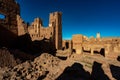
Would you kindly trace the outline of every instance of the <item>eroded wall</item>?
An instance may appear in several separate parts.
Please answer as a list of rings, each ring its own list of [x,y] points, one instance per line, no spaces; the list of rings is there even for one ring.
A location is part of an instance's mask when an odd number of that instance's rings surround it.
[[[17,15],[17,22],[18,32],[18,36],[21,36],[27,33],[28,33],[28,25],[24,22],[20,16],[21,15]]]
[[[44,27],[41,19],[40,18],[36,18],[28,28],[28,33],[30,34],[32,41],[39,40],[41,40],[46,39],[54,43],[52,44],[55,45],[56,49],[62,49],[62,18],[61,20],[62,15],[61,12],[53,12],[55,13],[50,13],[49,22],[49,23],[48,27]]]
[[[87,38],[86,36],[79,34],[75,34],[77,35],[73,35],[72,38],[71,42],[72,44],[71,43],[72,49],[71,47],[72,51],[73,51],[77,54],[90,53],[92,55],[96,54],[100,54],[108,58],[116,59],[118,56],[119,54],[120,56],[120,40],[119,36],[118,38],[111,38],[113,37],[106,38],[108,37],[104,38],[100,38],[100,36],[98,41],[98,37],[94,38],[94,37]],[[65,50],[66,48],[66,44],[67,42],[67,47],[69,47],[68,43],[69,44],[70,43],[69,40],[63,40],[63,46]]]
[[[82,52],[82,47],[83,39],[83,35],[79,34],[75,35],[73,35],[72,40],[72,46],[75,51],[77,54],[81,54]]]
[[[37,40],[49,39],[53,37],[53,27],[48,26],[50,27],[44,27],[42,24],[42,20],[40,18],[36,18],[32,24],[28,27],[28,31],[32,39],[32,41]]]
[[[7,29],[13,33],[17,35],[18,33],[17,22],[16,18],[17,20],[17,15],[21,14],[20,13],[20,11],[19,4],[14,1],[16,0],[0,0],[0,14],[4,15],[6,17],[4,19],[0,19],[0,24]]]
[[[72,49],[72,41],[70,40],[63,40],[62,43],[62,50],[68,49]]]

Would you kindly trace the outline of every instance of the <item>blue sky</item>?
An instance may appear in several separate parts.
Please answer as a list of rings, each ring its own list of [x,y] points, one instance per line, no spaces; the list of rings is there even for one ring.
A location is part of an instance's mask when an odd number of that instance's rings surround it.
[[[102,37],[107,37],[113,36],[111,37],[116,37],[120,36],[120,0],[18,0],[16,1],[20,4],[21,10],[21,17],[25,20],[23,21],[31,23],[34,19],[34,18],[38,17],[42,18],[44,26],[48,26],[49,14],[49,13],[53,12],[58,11],[62,12],[62,23],[63,39],[71,39],[73,34],[82,34],[88,36],[88,37],[93,36],[95,37],[97,32],[100,32]]]

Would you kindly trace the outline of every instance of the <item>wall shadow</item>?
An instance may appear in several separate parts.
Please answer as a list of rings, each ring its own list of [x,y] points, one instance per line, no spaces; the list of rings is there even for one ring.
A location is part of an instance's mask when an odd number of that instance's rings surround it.
[[[32,41],[30,36],[29,34],[25,34],[21,36],[18,36],[12,32],[1,25],[0,26],[0,48],[4,48],[3,47],[7,48],[10,52],[12,54],[13,54],[16,59],[20,59],[21,61],[32,60],[36,57],[41,55],[43,53],[49,53],[53,55],[55,55],[56,51],[55,46],[50,40],[45,39],[38,41]]]
[[[17,36],[17,35],[12,32],[1,25],[0,26],[0,47],[11,47],[11,44],[13,44],[15,39]]]
[[[99,54],[105,57],[105,49],[103,48],[101,48],[100,51],[98,51],[94,50],[94,54]]]
[[[94,50],[94,54],[100,54],[99,51]]]
[[[92,51],[83,50],[83,52],[90,54],[91,52]]]
[[[83,52],[91,54],[90,53],[92,52],[89,50],[84,50],[84,47],[82,47]]]
[[[117,60],[120,61],[120,56],[119,57],[118,55]]]
[[[67,50],[69,47],[69,42],[67,42],[65,44]]]
[[[10,53],[10,54],[14,55],[15,59],[18,60],[22,60],[17,62],[20,63],[18,62],[23,62],[27,60],[34,60],[35,57],[39,56],[43,53],[48,53],[54,55],[55,55],[56,51],[54,43],[50,40],[45,39],[38,41],[32,41],[30,36],[29,34],[25,34],[21,36],[17,36],[17,34],[15,34],[6,28],[2,25],[0,23],[0,47],[1,49],[5,47],[6,48],[7,48]]]
[[[100,54],[105,57],[105,50],[106,49],[102,48],[101,47]]]
[[[84,70],[82,65],[78,63],[74,63],[71,67],[67,67],[64,71],[56,80],[89,80],[90,78],[90,73],[85,71],[86,70]]]
[[[39,56],[43,53],[48,53],[54,55],[55,55],[56,51],[55,47],[51,41],[50,43],[50,40],[45,39],[38,41],[32,41],[30,35],[28,34],[24,34],[26,35],[18,36],[15,40],[13,45],[12,43],[12,47],[10,49],[11,53],[15,55],[16,58],[18,56],[16,55],[20,52],[24,53],[25,56],[25,54],[30,56],[30,58],[24,58],[23,56],[24,59],[23,60],[33,59],[38,56]],[[19,52],[15,52],[16,49],[20,51]],[[22,59],[22,57],[20,54],[21,57],[19,58]],[[31,57],[32,56],[34,57]]]
[[[116,80],[120,80],[120,67],[112,65],[110,65],[110,68],[112,75]]]
[[[90,80],[110,80],[106,74],[104,72],[101,66],[103,65],[97,62],[94,62],[92,69],[91,78]]]
[[[10,50],[14,50],[18,49],[23,52],[26,53],[34,55],[37,55],[41,53],[48,53],[52,54],[56,52],[55,46],[53,42],[50,40],[45,39],[38,41],[32,41],[30,35],[29,34],[25,34],[21,36],[17,36],[17,34],[15,34],[1,25],[0,26],[0,48],[5,47],[9,49]]]
[[[76,53],[76,50],[74,49],[71,50],[73,51],[71,52]]]

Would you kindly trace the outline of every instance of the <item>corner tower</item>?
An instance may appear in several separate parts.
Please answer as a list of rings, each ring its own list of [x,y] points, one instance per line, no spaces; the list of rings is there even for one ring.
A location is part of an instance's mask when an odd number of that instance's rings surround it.
[[[62,13],[60,12],[53,12],[55,13],[50,13],[49,23],[53,28],[53,34],[54,32],[53,39],[55,44],[54,44],[57,50],[58,49],[62,49]]]

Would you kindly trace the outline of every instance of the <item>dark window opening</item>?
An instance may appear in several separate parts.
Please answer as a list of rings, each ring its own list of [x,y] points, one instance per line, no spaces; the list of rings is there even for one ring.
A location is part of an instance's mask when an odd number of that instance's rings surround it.
[[[66,47],[67,50],[69,47],[69,43],[67,41],[65,45]]]
[[[65,50],[65,47],[62,47],[62,50]]]
[[[120,61],[120,56],[119,57],[118,55],[117,60]]]
[[[82,48],[83,52],[87,53],[91,53],[91,51],[89,50],[84,50],[83,46]]]
[[[62,60],[66,60],[67,58],[68,57],[64,57],[58,56],[58,58]]]
[[[74,49],[71,51],[74,53],[76,53],[76,50]]]
[[[102,55],[105,57],[105,49],[103,48],[101,48],[100,53]]]
[[[100,54],[98,53],[100,52],[95,50],[94,53],[96,54]]]
[[[105,49],[103,48],[101,48],[100,52],[95,50],[94,49],[94,54],[99,54],[103,56],[105,56]]]
[[[83,50],[83,52],[87,53],[91,53],[91,51],[87,50]]]

